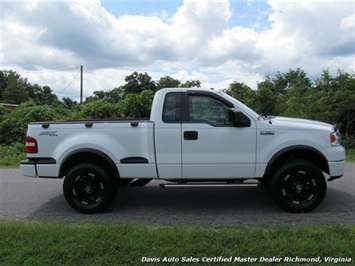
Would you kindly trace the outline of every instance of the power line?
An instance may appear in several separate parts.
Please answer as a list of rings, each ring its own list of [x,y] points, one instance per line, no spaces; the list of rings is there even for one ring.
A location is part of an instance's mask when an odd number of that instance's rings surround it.
[[[81,67],[79,66],[80,67],[76,67],[65,69],[53,70],[49,70],[33,71],[21,71],[21,73],[54,73],[58,72],[69,71],[73,70],[78,69]]]
[[[78,75],[80,72],[79,70],[74,77],[69,83],[62,91],[58,93],[58,96],[62,93],[68,88]]]

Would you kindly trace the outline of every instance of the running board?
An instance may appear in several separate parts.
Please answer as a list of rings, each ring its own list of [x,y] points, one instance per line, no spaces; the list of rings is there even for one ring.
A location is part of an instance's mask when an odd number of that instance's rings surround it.
[[[260,185],[257,183],[166,183],[164,184],[160,184],[160,187],[163,188],[176,188],[193,187],[197,188],[212,187],[256,187]]]

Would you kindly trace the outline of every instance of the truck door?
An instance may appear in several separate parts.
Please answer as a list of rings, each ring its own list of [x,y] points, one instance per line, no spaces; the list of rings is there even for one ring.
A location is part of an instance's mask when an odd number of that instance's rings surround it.
[[[231,106],[227,101],[212,94],[194,92],[184,94],[183,101],[186,103],[182,106],[188,110],[183,111],[185,117],[182,122],[181,134],[182,156],[182,172],[183,178],[190,179],[212,179],[235,178],[243,178],[254,177],[256,149],[256,127],[255,122],[252,118],[250,127],[235,127],[228,122],[228,111]]]
[[[178,179],[182,178],[182,167],[181,146],[182,108],[181,104],[182,92],[178,91],[179,92],[169,92],[165,95],[161,118],[157,119],[155,130],[155,140],[157,168],[159,177],[163,179]]]

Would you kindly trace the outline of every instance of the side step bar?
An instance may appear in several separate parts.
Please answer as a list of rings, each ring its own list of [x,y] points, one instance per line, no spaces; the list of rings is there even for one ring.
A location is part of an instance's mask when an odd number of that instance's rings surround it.
[[[163,188],[178,188],[193,187],[197,188],[212,187],[256,187],[260,185],[261,184],[255,183],[200,183],[196,182],[198,183],[170,183],[160,184],[160,187]]]

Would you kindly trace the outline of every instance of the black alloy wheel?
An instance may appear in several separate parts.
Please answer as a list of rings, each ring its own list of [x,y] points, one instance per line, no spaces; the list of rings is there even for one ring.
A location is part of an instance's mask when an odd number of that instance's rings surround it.
[[[63,193],[69,205],[76,210],[83,213],[95,213],[103,211],[112,201],[115,197],[117,189],[117,182],[105,168],[99,164],[91,163],[81,163],[70,169],[66,175],[63,185]]]
[[[80,202],[85,205],[90,205],[99,203],[102,199],[104,194],[104,185],[100,179],[100,178],[95,175],[95,173],[90,172],[88,173],[83,175],[79,175],[75,180],[73,191],[74,197]]]
[[[325,196],[326,192],[326,182],[322,172],[318,167],[308,161],[300,160],[295,160],[286,162],[272,173],[269,185],[269,188],[272,195],[277,204],[282,208],[290,212],[308,212],[316,208],[321,203]]]

